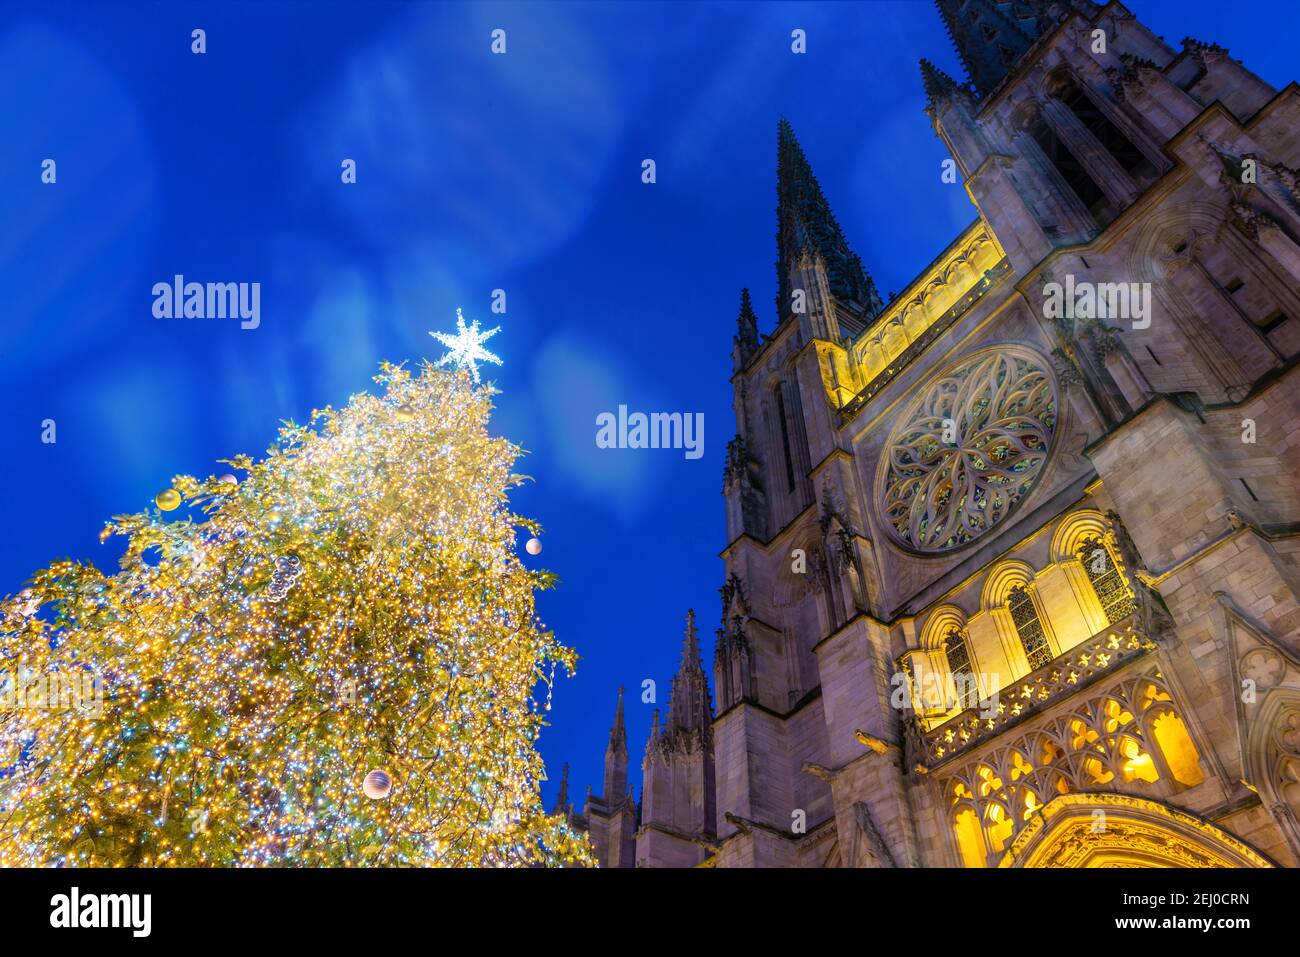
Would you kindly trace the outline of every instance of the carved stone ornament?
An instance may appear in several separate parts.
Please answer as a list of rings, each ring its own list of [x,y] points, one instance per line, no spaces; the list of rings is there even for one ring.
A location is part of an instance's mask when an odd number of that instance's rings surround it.
[[[877,506],[888,534],[902,546],[917,552],[941,552],[964,547],[1006,519],[1034,486],[1050,454],[1058,422],[1057,382],[1047,362],[1034,353],[1017,347],[1005,347],[966,358],[923,386],[918,397],[904,411],[886,445],[877,478]]]

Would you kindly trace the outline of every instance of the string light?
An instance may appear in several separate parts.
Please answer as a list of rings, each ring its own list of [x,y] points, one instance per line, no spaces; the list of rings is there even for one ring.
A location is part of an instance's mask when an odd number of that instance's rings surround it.
[[[450,866],[591,864],[588,842],[540,805],[542,762],[535,748],[557,665],[571,674],[577,655],[557,642],[535,615],[534,591],[554,583],[549,573],[526,570],[513,552],[517,526],[540,530],[508,509],[518,447],[488,434],[491,389],[476,387],[468,370],[443,372],[424,362],[418,376],[386,363],[377,378],[386,395],[357,394],[343,409],[314,412],[309,427],[286,423],[265,459],[230,458],[243,479],[176,477],[171,485],[187,508],[166,514],[156,509],[115,518],[101,536],[128,536],[120,572],[106,576],[90,564],[59,560],[34,575],[30,590],[0,604],[0,673],[41,675],[88,668],[98,676],[102,714],[56,708],[0,710],[0,786],[0,865],[219,865]],[[391,783],[383,801],[367,797],[362,782],[381,767]],[[545,683],[546,705],[534,696]]]

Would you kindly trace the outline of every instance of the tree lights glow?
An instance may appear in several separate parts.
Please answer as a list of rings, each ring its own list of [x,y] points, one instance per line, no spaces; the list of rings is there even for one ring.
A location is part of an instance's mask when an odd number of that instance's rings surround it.
[[[534,589],[551,585],[551,575],[523,568],[514,552],[516,527],[538,528],[509,510],[506,491],[523,479],[510,472],[520,450],[487,432],[492,390],[475,386],[468,371],[442,372],[425,362],[417,375],[386,363],[377,377],[387,395],[357,394],[343,409],[314,412],[310,427],[286,423],[265,459],[232,458],[241,479],[177,476],[171,484],[186,507],[116,517],[102,533],[129,537],[120,573],[105,575],[90,564],[59,560],[34,575],[29,592],[0,603],[0,676],[41,676],[70,671],[93,671],[102,689],[102,713],[31,707],[0,710],[0,773],[0,865],[218,865],[451,866],[591,863],[586,841],[541,808],[536,742],[557,668],[571,672],[577,657],[543,628],[534,611]],[[540,680],[548,685],[545,706],[534,698]],[[376,768],[387,781],[381,800],[376,789]]]

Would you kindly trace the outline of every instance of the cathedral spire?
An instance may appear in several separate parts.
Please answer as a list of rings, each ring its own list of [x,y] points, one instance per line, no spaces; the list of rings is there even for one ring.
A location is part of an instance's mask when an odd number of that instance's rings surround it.
[[[661,723],[660,710],[656,707],[652,713],[652,718],[651,729],[647,739],[646,754],[649,755],[658,744],[661,737]]]
[[[610,733],[610,748],[620,747],[626,750],[626,734],[624,720],[624,688],[620,686],[618,696],[615,718]]]
[[[686,625],[684,633],[682,656],[679,666],[678,676],[683,675],[693,668],[701,668],[700,650],[695,620],[695,614],[693,609],[688,609],[686,617]]]
[[[628,755],[624,717],[623,701],[624,689],[620,687],[615,717],[610,732],[609,743],[606,751],[604,765],[604,785],[603,798],[608,804],[612,805],[620,801],[626,792],[627,784]]]
[[[778,324],[790,314],[791,300],[790,274],[805,254],[819,257],[825,269],[831,293],[843,306],[864,312],[869,319],[881,309],[880,298],[870,277],[866,275],[859,257],[851,250],[814,174],[789,122],[783,118],[778,123],[778,263],[778,291],[777,306]]]
[[[984,96],[997,87],[1040,35],[1050,28],[1072,9],[1096,8],[1089,0],[934,0],[959,56],[978,94]]]
[[[734,339],[738,367],[742,367],[758,349],[759,345],[757,316],[754,312],[748,288],[742,288],[740,306],[737,321],[737,333]]]
[[[688,611],[680,664],[671,686],[667,727],[668,733],[683,732],[694,732],[707,737],[712,718],[712,703],[706,676],[703,667],[695,620],[694,609]]]
[[[957,96],[965,95],[967,91],[951,77],[927,59],[923,58],[919,61],[927,102],[926,112],[932,112],[936,106]]]
[[[701,861],[705,853],[695,837],[712,838],[716,832],[716,800],[712,729],[712,704],[707,679],[703,669],[694,611],[687,612],[680,664],[670,686],[667,720],[662,726],[656,710],[646,753],[641,828],[637,844],[637,861],[673,861],[678,866],[693,866]]]
[[[570,767],[567,761],[563,766],[562,775],[554,807],[553,813],[566,813],[570,810],[569,805],[568,791]]]

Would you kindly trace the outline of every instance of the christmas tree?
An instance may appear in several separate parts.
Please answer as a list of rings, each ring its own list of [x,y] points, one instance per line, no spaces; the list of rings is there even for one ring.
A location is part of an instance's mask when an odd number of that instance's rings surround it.
[[[537,621],[533,594],[552,579],[523,567],[514,550],[516,527],[537,528],[508,509],[518,447],[487,433],[493,389],[479,386],[472,362],[447,373],[425,363],[417,375],[386,363],[377,378],[386,395],[358,394],[342,410],[315,411],[307,427],[286,422],[265,460],[225,459],[243,478],[178,476],[149,511],[115,518],[102,534],[128,537],[120,572],[107,576],[91,564],[60,560],[37,573],[26,590],[0,606],[0,693],[0,794],[0,865],[217,865],[456,866],[590,863],[586,842],[540,806],[541,759],[534,748],[557,669],[571,673],[576,657]],[[32,688],[46,689],[34,707]]]

